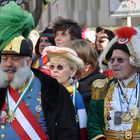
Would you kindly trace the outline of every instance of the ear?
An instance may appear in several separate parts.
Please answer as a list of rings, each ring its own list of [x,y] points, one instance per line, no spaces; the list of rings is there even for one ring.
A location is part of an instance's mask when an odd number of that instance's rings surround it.
[[[27,62],[27,66],[29,66],[30,67],[32,63],[32,59],[29,57],[28,56]]]
[[[134,66],[136,66],[136,58],[134,56],[130,56],[129,59],[130,64]]]
[[[71,73],[71,77],[74,77],[77,71],[76,69],[72,69]]]

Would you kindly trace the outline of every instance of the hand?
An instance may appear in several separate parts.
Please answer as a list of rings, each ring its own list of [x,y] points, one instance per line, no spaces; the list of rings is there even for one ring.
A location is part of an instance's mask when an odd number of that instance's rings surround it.
[[[108,42],[109,42],[108,37],[106,33],[104,33],[104,30],[101,31],[96,34],[96,43],[95,41],[97,49],[97,50],[102,51],[103,51],[106,46],[107,46]]]

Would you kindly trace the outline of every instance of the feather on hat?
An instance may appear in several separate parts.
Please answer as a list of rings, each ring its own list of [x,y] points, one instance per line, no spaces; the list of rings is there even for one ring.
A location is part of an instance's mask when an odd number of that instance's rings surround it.
[[[99,59],[99,64],[102,70],[108,70],[109,68],[109,61],[112,55],[113,51],[113,50],[118,49],[119,49],[127,53],[131,56],[130,58],[130,62],[133,66],[140,67],[140,41],[139,30],[132,27],[123,26],[123,27],[118,28],[115,32],[116,35],[115,38],[110,41],[108,45],[105,49],[101,55]]]
[[[25,38],[27,38],[31,30],[33,29],[34,25],[34,20],[32,16],[32,14],[27,11],[23,10],[20,6],[15,3],[15,2],[12,1],[2,7],[0,7],[0,50],[2,50],[13,38],[21,35]]]

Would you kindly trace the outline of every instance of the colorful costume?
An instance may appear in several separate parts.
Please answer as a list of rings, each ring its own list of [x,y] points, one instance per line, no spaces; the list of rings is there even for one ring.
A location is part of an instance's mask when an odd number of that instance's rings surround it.
[[[94,93],[95,93],[91,100],[88,117],[88,126],[89,138],[92,139],[97,139],[105,135],[108,139],[108,136],[115,134],[115,131],[120,132],[128,131],[132,131],[133,133],[133,137],[137,137],[134,132],[139,132],[140,125],[139,122],[140,117],[138,117],[138,106],[136,106],[140,103],[138,102],[139,98],[139,93],[138,95],[140,80],[138,80],[138,81],[134,79],[130,81],[127,88],[127,92],[129,103],[131,115],[130,117],[129,114],[127,119],[126,117],[128,116],[124,116],[124,120],[121,120],[121,113],[124,112],[128,112],[127,107],[128,107],[127,103],[122,101],[122,94],[120,90],[121,89],[118,89],[119,84],[117,79],[112,79],[108,81],[108,79],[103,79],[105,80],[97,80],[94,84],[93,82]],[[114,139],[125,139],[125,133],[118,136],[118,137],[114,135]],[[135,89],[135,84],[137,84],[136,88]],[[108,85],[110,87],[107,89]],[[113,130],[111,131],[106,131],[108,130]]]
[[[116,32],[116,37],[112,40],[104,51],[100,58],[100,65],[103,70],[107,70],[111,66],[115,74],[116,71],[116,78],[112,78],[100,79],[94,81],[92,87],[92,101],[91,99],[88,115],[88,133],[89,139],[94,140],[98,139],[99,140],[140,140],[140,115],[139,111],[140,105],[139,106],[140,100],[140,75],[136,68],[140,66],[140,59],[139,55],[140,51],[139,46],[140,40],[139,36],[139,32],[135,29],[131,27],[120,27]],[[117,57],[118,52],[120,52],[128,58],[125,62],[120,62],[119,59],[121,59],[121,55]],[[129,65],[132,71],[126,74],[127,71],[120,71],[126,66],[125,64]],[[111,65],[111,59],[117,61],[113,61]],[[120,76],[120,72],[124,73]]]
[[[33,17],[27,12],[26,12],[13,2],[8,2],[10,3],[1,8],[0,17],[0,30],[1,28],[0,37],[1,42],[0,47],[1,55],[2,59],[1,63],[0,76],[5,78],[3,84],[1,81],[0,84],[0,138],[3,138],[7,140],[11,139],[15,140],[19,139],[28,140],[32,139],[41,140],[77,140],[76,123],[74,108],[67,90],[54,79],[39,70],[35,69],[30,70],[30,66],[32,54],[32,47],[28,40],[25,37],[33,27]],[[29,74],[21,84],[22,86],[17,87],[13,84],[14,79],[17,83],[21,80],[15,80],[15,74],[19,76],[16,72],[21,68],[24,72],[27,66],[28,71],[26,75],[25,72],[22,76],[24,80],[24,76]],[[9,76],[12,72],[12,78],[9,78]],[[7,67],[7,60],[10,60]],[[2,74],[6,74],[3,76]]]
[[[21,103],[24,101],[26,106],[27,106],[28,110],[30,110],[33,116],[36,117],[37,121],[39,124],[43,129],[44,133],[49,134],[50,139],[55,140],[63,140],[67,139],[72,140],[76,139],[76,125],[75,120],[74,109],[70,98],[69,95],[66,90],[62,86],[57,83],[57,81],[39,71],[34,69],[34,74],[36,75],[33,81],[29,91],[24,97]],[[5,120],[5,124],[1,124],[1,128],[0,135],[1,137],[5,137],[7,139],[23,139],[32,139],[36,138],[39,139],[39,138],[35,137],[35,135],[31,135],[32,133],[34,134],[35,131],[31,131],[31,129],[28,125],[29,129],[29,132],[28,137],[23,137],[25,133],[23,130],[22,132],[18,126],[17,130],[13,129],[10,124],[14,124],[17,120],[19,116],[19,113],[17,116],[11,123],[7,122],[9,120]],[[5,101],[6,94],[7,90],[5,89],[0,89],[0,95],[1,100]],[[30,116],[31,117],[28,113],[25,118],[26,119],[22,118],[20,120],[23,124],[27,118]],[[0,107],[3,111],[3,108],[4,102],[1,102]],[[20,104],[17,109],[15,113],[15,115],[19,112]],[[42,138],[40,137],[40,139],[48,139],[41,134]],[[16,101],[15,97],[17,98],[14,94],[13,97]],[[23,109],[25,108],[21,106],[21,111],[22,111],[22,107]],[[2,117],[0,117],[0,122],[3,122],[1,121]],[[73,120],[70,119],[72,116]],[[25,125],[25,130],[27,131]],[[8,133],[10,132],[8,131],[12,132],[14,133]],[[11,101],[8,102],[11,104]],[[73,110],[71,113],[71,109]],[[26,115],[26,111],[25,109],[25,113]],[[41,129],[39,129],[40,133]],[[17,132],[19,133],[21,134],[17,134]],[[33,120],[28,119],[31,121]],[[42,91],[41,93],[39,92]]]

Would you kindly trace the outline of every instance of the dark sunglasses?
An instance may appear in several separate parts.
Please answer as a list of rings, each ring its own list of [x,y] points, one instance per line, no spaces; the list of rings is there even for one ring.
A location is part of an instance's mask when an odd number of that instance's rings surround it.
[[[111,58],[109,62],[111,63],[111,64],[115,62],[116,59],[118,63],[122,63],[126,60],[129,60],[125,58],[117,57],[119,58]]]
[[[56,69],[60,71],[64,69],[65,68],[61,65],[57,65],[57,66],[51,64],[50,66],[49,64],[49,69],[51,70],[55,70],[53,69],[58,68]]]

